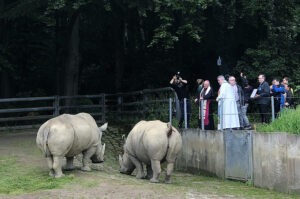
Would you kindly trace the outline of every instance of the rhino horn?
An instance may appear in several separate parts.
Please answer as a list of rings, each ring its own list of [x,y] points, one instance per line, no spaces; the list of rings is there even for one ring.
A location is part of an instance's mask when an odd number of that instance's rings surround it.
[[[99,128],[100,131],[102,132],[106,130],[108,126],[108,123],[106,123],[100,127]]]
[[[121,167],[122,165],[122,161],[123,163],[121,155],[119,155],[119,161]]]
[[[101,154],[103,158],[104,157],[105,147],[105,142],[102,146]]]

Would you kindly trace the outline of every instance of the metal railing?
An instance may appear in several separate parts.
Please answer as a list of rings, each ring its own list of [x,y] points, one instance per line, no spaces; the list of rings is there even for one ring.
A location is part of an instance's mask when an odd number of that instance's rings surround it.
[[[282,110],[288,108],[281,105],[280,106],[280,110],[277,114],[275,111],[276,109],[275,107],[276,105],[274,96],[270,96],[272,97],[267,97],[270,101],[267,106],[268,111],[264,113],[259,113],[258,110],[255,99],[250,99],[250,102],[247,104],[251,104],[251,107],[248,107],[247,117],[248,116],[250,116],[256,118],[256,120],[260,120],[261,115],[264,114],[273,122],[275,121],[278,116],[278,115]],[[184,128],[187,129],[188,117],[188,113],[190,116],[191,121],[193,118],[198,116],[201,121],[201,125],[197,126],[200,128],[205,131],[205,126],[204,124],[205,118],[204,110],[205,112],[204,105],[204,101],[202,100],[201,99],[199,104],[198,102],[197,109],[192,109],[190,113],[187,112],[187,99],[183,99],[184,105],[183,115],[184,119]],[[220,99],[219,103],[214,99],[209,99],[214,105],[218,111],[219,112],[211,112],[210,115],[217,116],[218,118],[218,122],[220,125],[220,130],[224,130],[223,124],[225,116],[234,114],[235,115],[239,115],[239,113],[223,113],[224,99]],[[293,109],[294,108],[300,104],[300,102],[299,104],[300,98],[298,97],[293,97],[294,103]],[[170,110],[172,107],[172,103],[170,98]],[[170,114],[170,122],[172,122],[172,119]],[[255,123],[260,123],[256,121]],[[277,100],[277,104],[278,106],[278,102]],[[171,115],[171,110],[170,113]]]

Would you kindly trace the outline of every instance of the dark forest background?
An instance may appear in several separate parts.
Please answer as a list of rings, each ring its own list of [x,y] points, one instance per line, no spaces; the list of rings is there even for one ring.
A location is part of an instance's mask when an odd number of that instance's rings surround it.
[[[189,81],[191,91],[195,86],[196,78],[210,79],[216,88],[216,77],[220,74],[231,74],[236,76],[243,71],[254,86],[259,73],[266,73],[269,82],[273,77],[291,77],[292,86],[296,88],[300,83],[300,0],[135,0],[0,0],[0,68],[1,88],[0,97],[63,95],[110,93],[168,86],[168,82],[177,71],[181,71],[184,79]],[[217,61],[219,55],[222,59],[222,67],[217,67]]]

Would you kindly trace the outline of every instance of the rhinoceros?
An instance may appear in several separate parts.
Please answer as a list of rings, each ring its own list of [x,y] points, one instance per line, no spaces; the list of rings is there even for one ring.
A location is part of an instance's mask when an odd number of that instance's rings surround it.
[[[49,175],[58,178],[64,176],[62,170],[63,158],[66,157],[67,161],[66,170],[74,169],[73,164],[74,155],[75,156],[81,153],[83,154],[82,163],[83,165],[81,170],[86,171],[91,171],[88,162],[90,158],[94,164],[103,162],[105,147],[106,146],[101,144],[102,132],[106,130],[107,126],[107,122],[99,128],[98,127],[94,119],[90,114],[84,113],[80,113],[75,115],[65,114],[59,116],[49,120],[46,122],[39,128],[36,139],[36,143],[38,147],[45,155],[50,171]]]
[[[166,174],[165,183],[171,183],[171,179],[170,176],[173,171],[176,158],[178,154],[182,147],[182,141],[180,133],[171,125],[169,123],[165,123],[158,120],[153,121],[141,121],[135,125],[133,129],[130,132],[125,142],[124,147],[124,152],[123,157],[119,154],[120,169],[120,173],[131,175],[135,168],[137,172],[136,178],[145,178],[150,179],[150,182],[155,183],[159,183],[159,176],[161,172],[161,168],[160,163],[166,160],[167,162],[167,170]],[[147,171],[147,176],[144,175],[143,167],[143,163],[147,164],[146,165]]]

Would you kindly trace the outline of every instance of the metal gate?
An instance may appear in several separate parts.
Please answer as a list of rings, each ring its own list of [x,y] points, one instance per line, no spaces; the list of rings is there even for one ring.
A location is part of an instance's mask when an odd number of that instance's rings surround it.
[[[229,130],[224,132],[225,148],[225,178],[243,181],[253,180],[253,175],[252,152],[252,131],[231,131]]]

